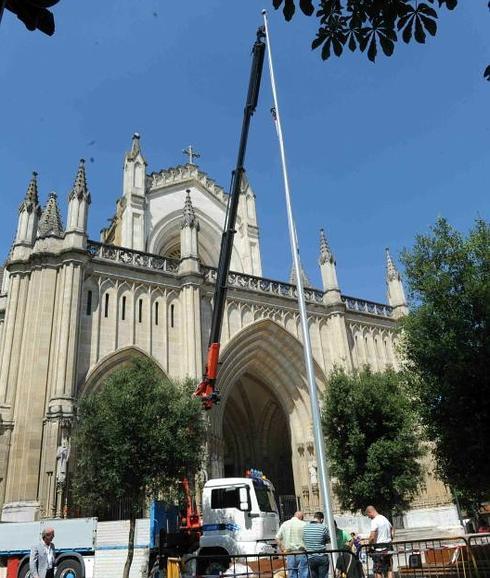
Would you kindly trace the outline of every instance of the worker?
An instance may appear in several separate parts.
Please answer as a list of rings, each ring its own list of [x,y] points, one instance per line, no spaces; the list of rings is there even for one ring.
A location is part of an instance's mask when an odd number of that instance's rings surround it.
[[[346,531],[342,529],[338,528],[337,522],[334,521],[336,533],[337,543],[337,548],[340,550],[350,550],[352,545],[352,538],[350,534]]]
[[[286,556],[288,578],[308,578],[308,564],[303,537],[304,529],[306,525],[303,512],[297,510],[291,519],[284,522],[280,527],[276,537],[277,542],[280,549]]]
[[[372,555],[375,578],[382,578],[384,575],[387,578],[393,578],[392,565],[391,543],[393,538],[393,529],[392,525],[386,517],[378,513],[375,507],[371,505],[366,508],[365,513],[367,517],[371,519],[371,531],[369,537],[369,543],[374,547],[374,552]]]

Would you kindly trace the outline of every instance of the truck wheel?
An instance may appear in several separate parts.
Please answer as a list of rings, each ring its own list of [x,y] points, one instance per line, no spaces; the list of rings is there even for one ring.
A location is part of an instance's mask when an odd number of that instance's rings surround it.
[[[30,578],[30,576],[29,563],[25,563],[20,569],[17,576],[19,577],[17,578]]]
[[[210,561],[207,566],[204,573],[206,575],[219,575],[223,573],[228,569],[229,565],[229,560],[224,557],[218,559]]]
[[[60,562],[57,566],[56,574],[56,578],[82,578],[83,572],[81,565],[79,561],[75,559],[65,559]]]

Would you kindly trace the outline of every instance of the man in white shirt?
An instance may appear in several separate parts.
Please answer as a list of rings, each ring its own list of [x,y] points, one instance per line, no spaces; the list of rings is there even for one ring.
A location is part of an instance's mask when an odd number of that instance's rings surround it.
[[[378,513],[374,506],[368,506],[365,513],[371,520],[371,529],[369,537],[369,544],[373,544],[375,552],[372,556],[373,560],[373,570],[376,578],[381,578],[385,576],[388,578],[393,578],[392,567],[392,554],[388,553],[391,548],[391,544],[393,537],[393,529],[392,525],[386,517]]]

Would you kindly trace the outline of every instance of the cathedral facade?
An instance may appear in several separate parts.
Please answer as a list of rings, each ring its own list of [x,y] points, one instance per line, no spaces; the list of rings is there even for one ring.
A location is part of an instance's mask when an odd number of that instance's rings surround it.
[[[209,335],[213,292],[228,194],[190,160],[187,164],[149,174],[137,134],[133,137],[130,151],[125,155],[122,197],[117,201],[115,215],[97,242],[87,237],[87,221],[91,199],[82,160],[69,195],[66,227],[62,222],[55,193],[51,193],[43,210],[40,206],[37,179],[34,173],[19,209],[17,233],[5,267],[0,298],[0,504],[3,520],[26,520],[63,515],[70,508],[66,491],[70,475],[70,440],[77,398],[100,387],[111,372],[137,355],[153,359],[164,374],[174,378],[201,378]],[[218,388],[223,401],[210,412],[207,464],[208,477],[241,475],[248,466],[262,469],[275,484],[281,503],[298,502],[306,512],[320,507],[310,409],[294,278],[289,283],[263,278],[255,195],[246,179],[242,185],[223,330]],[[396,349],[396,323],[408,311],[400,276],[387,253],[387,304],[379,304],[341,294],[334,257],[322,230],[320,235],[319,262],[323,287],[317,290],[306,283],[305,291],[318,389],[323,390],[334,365],[349,371],[368,365],[375,370],[399,367]],[[412,510],[448,511],[450,499],[445,487],[429,474],[426,487]]]

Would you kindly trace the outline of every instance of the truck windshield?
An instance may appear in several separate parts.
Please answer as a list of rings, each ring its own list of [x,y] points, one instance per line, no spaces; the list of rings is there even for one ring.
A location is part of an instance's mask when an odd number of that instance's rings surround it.
[[[274,495],[271,489],[264,484],[259,483],[255,481],[253,483],[259,507],[260,510],[264,512],[278,512],[276,503]]]

